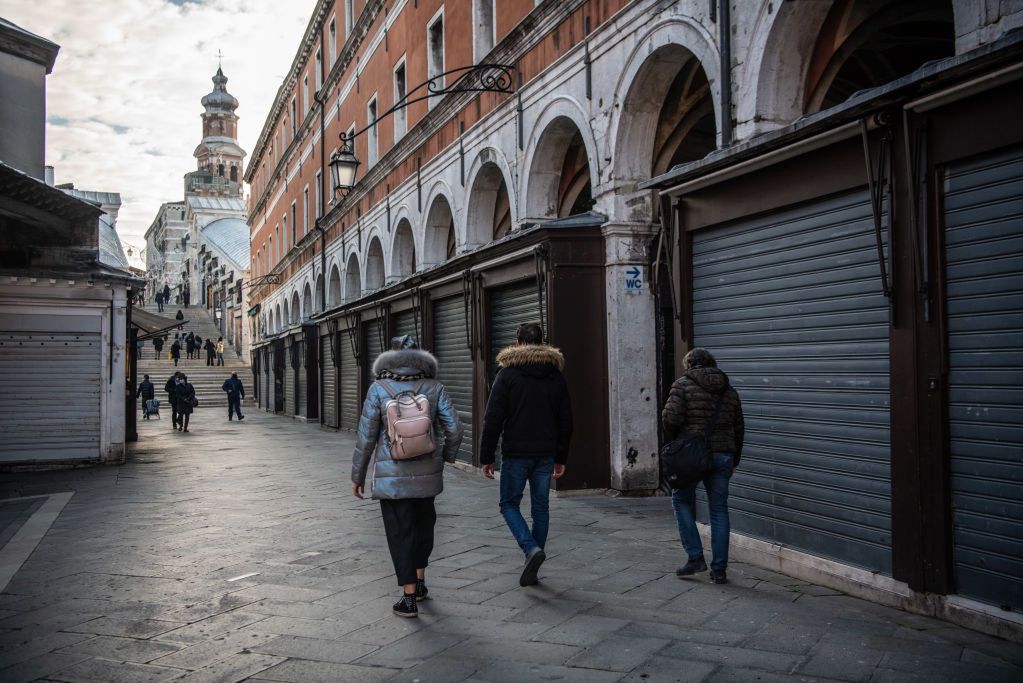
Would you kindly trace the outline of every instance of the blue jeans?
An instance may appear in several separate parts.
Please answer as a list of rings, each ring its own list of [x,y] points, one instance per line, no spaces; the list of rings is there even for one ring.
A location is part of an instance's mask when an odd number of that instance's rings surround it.
[[[549,492],[554,466],[554,458],[506,458],[502,462],[500,477],[500,510],[508,526],[523,552],[528,554],[535,547],[544,548],[549,530]],[[531,531],[520,511],[520,506],[527,481],[530,487],[531,515],[533,524]]]
[[[710,566],[714,571],[723,571],[727,568],[730,525],[727,503],[729,482],[733,468],[733,457],[731,453],[713,453],[713,470],[702,479],[707,495],[709,508],[713,559]],[[672,490],[672,504],[675,514],[680,538],[690,560],[702,559],[704,552],[702,541],[696,526],[695,513],[695,492],[699,482],[695,482],[685,487]]]

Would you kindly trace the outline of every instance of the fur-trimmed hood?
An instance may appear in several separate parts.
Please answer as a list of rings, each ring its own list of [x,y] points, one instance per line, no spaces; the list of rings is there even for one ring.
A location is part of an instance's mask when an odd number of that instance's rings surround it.
[[[399,376],[409,376],[422,375],[428,378],[436,378],[438,371],[438,363],[435,357],[427,351],[417,349],[388,350],[377,357],[372,368],[375,376],[383,372],[389,372]]]
[[[565,362],[563,355],[560,350],[552,346],[539,344],[535,345],[519,345],[507,347],[498,354],[497,360],[502,368],[528,366],[552,366],[559,372],[563,371]]]

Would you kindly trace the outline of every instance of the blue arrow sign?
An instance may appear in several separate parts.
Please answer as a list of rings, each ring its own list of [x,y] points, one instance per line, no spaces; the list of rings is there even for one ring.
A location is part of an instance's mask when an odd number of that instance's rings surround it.
[[[633,278],[637,278],[641,276],[641,271],[634,265],[630,270],[626,271],[626,274]]]

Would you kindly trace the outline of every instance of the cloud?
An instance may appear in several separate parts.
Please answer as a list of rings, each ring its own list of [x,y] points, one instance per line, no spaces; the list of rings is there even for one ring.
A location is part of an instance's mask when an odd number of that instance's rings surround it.
[[[28,4],[22,0],[0,0],[0,16],[62,45],[53,72],[47,79],[47,164],[54,165],[58,183],[73,182],[78,188],[120,192],[124,201],[118,220],[118,231],[125,246],[144,247],[144,235],[162,203],[183,199],[183,175],[196,168],[192,153],[201,138],[200,99],[211,90],[219,50],[223,51],[223,69],[229,80],[228,89],[240,102],[240,145],[251,153],[280,83],[278,76],[289,68],[316,1],[232,0],[53,0]]]

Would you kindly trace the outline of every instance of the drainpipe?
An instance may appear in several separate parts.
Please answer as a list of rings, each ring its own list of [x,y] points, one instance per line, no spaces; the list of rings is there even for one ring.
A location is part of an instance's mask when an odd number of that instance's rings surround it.
[[[722,147],[730,147],[733,141],[733,129],[731,117],[732,101],[732,82],[730,66],[731,62],[730,0],[718,0],[718,18],[720,53],[721,94],[721,108],[722,112],[721,121]]]

